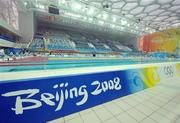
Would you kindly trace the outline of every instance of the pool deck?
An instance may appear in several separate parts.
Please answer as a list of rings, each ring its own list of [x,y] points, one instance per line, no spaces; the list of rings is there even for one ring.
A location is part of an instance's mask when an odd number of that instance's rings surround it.
[[[166,62],[164,63],[157,63],[139,64],[124,65],[110,66],[106,66],[94,67],[90,67],[72,68],[68,68],[48,70],[32,70],[28,71],[10,72],[4,72],[0,73],[0,81],[16,80],[21,79],[41,78],[45,77],[60,76],[62,76],[73,75],[95,73],[111,71],[115,71],[129,69],[133,69],[147,67],[158,66],[165,65],[169,65],[173,64],[180,63],[180,62]]]

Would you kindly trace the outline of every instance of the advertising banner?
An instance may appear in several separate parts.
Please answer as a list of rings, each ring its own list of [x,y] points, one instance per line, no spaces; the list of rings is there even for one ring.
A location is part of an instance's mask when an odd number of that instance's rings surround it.
[[[140,91],[144,89],[152,87],[167,78],[179,76],[180,78],[180,73],[179,64],[171,64],[173,65],[157,66],[150,66],[142,68],[122,70],[109,72],[93,73],[78,75],[59,76],[55,77],[39,78],[21,80],[1,81],[0,84],[0,112],[1,116],[0,121],[2,123],[41,123],[55,119],[86,109],[112,100],[118,98]]]

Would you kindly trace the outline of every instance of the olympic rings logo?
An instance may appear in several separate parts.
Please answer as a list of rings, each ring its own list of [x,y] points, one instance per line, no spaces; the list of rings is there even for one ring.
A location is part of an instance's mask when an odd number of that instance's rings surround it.
[[[164,69],[165,76],[166,75],[169,77],[173,77],[174,73],[173,67],[171,66],[165,66]]]

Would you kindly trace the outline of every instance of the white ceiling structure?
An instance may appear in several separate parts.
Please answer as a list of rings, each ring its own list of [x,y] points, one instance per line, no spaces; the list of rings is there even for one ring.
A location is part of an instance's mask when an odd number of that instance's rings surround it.
[[[122,15],[127,17],[137,19],[144,22],[153,27],[157,29],[163,30],[168,28],[179,27],[180,27],[180,0],[81,0],[89,4],[95,5],[96,6],[100,8],[106,9],[108,11],[119,15],[122,16]]]
[[[75,18],[76,20],[85,21],[85,22],[95,24],[99,26],[99,28],[107,28],[105,29],[112,28],[110,29],[126,32],[133,33],[137,35],[142,35],[171,28],[180,28],[180,0],[21,0],[28,9],[39,9],[48,12],[48,6],[53,5],[58,8],[59,8],[61,16],[67,16],[65,17]]]

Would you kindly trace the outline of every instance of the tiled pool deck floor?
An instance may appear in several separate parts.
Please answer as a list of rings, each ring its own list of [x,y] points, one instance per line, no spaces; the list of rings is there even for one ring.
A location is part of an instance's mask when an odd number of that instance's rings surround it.
[[[74,114],[58,119],[54,120],[48,123],[180,123],[180,80],[179,78],[177,79],[170,80],[172,79],[170,79],[162,83],[161,83],[155,87],[148,89],[142,91],[122,98],[117,99],[107,103],[91,108]]]

